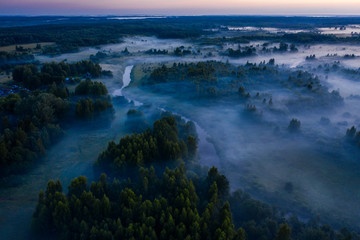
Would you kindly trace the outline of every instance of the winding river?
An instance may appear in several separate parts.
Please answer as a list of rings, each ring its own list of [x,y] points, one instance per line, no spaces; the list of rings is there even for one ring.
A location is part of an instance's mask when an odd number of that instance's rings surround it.
[[[140,107],[143,103],[126,95],[126,87],[131,83],[131,72],[134,65],[128,65],[125,69],[122,79],[122,87],[114,90],[111,95],[114,97],[122,96],[130,103],[127,107],[114,105],[115,113],[114,119],[108,124],[104,124],[96,121],[78,126],[73,126],[66,130],[67,134],[61,141],[48,150],[45,158],[38,163],[35,167],[26,173],[11,177],[9,181],[12,185],[0,188],[0,239],[31,239],[30,228],[32,214],[36,205],[39,191],[45,188],[47,183],[51,179],[60,179],[63,185],[64,192],[72,179],[78,176],[83,175],[87,177],[89,182],[94,180],[92,166],[99,153],[105,149],[109,141],[113,140],[117,141],[128,132],[127,131],[124,123],[127,110],[134,105]],[[200,127],[197,123],[193,121],[195,123],[199,140],[198,144],[199,150],[199,163],[209,166],[215,165],[218,166],[219,161],[214,146],[208,141],[209,137],[205,130]],[[190,121],[190,119],[177,113],[186,121]],[[158,110],[163,111],[167,111],[159,106]]]
[[[206,166],[210,167],[215,166],[220,167],[220,161],[215,149],[214,145],[209,141],[211,139],[208,133],[195,121],[187,117],[176,111],[170,110],[174,114],[179,115],[182,119],[186,121],[186,122],[191,121],[195,124],[198,137],[198,145],[199,163]],[[134,65],[130,65],[126,67],[123,76],[123,86],[119,89],[115,90],[112,95],[115,96],[122,96],[130,102],[133,102],[135,106],[140,106],[145,103],[140,102],[135,99],[130,99],[132,98],[128,96],[122,91],[130,84],[131,80],[131,72]],[[157,109],[164,112],[168,111],[165,107],[157,106]],[[148,103],[156,104],[153,101]],[[175,105],[171,107],[176,107]]]

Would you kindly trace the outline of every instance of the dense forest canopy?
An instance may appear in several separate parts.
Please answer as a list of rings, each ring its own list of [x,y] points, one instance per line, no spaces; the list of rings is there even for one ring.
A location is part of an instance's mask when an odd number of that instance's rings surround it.
[[[145,18],[87,17],[20,17],[0,17],[0,211],[0,238],[69,239],[131,239],[328,240],[359,240],[358,187],[360,183],[358,154],[360,150],[359,81],[360,17],[198,16]]]
[[[304,109],[318,109],[322,110],[331,108],[342,104],[343,100],[338,91],[334,90],[330,91],[327,86],[321,84],[318,76],[308,71],[281,68],[275,64],[275,59],[271,59],[267,62],[263,61],[258,64],[248,62],[243,65],[237,65],[216,61],[211,61],[191,63],[174,63],[164,64],[160,66],[153,66],[149,74],[145,74],[136,81],[139,85],[150,86],[158,93],[168,94],[167,89],[172,84],[178,88],[174,95],[184,99],[189,98],[218,99],[226,97],[231,97],[245,101],[251,104],[256,103],[257,99],[261,99],[263,103],[267,103],[274,107],[273,102],[270,94],[265,95],[265,102],[258,92],[250,94],[255,89],[260,90],[265,92],[269,89],[275,88],[293,91],[297,96],[300,91],[302,95],[285,103],[287,107],[291,111],[299,111],[299,108]],[[142,66],[141,69],[146,69],[146,66]]]
[[[13,71],[13,77],[15,82],[31,89],[31,91],[25,88],[18,93],[11,93],[8,95],[0,98],[0,115],[1,119],[0,126],[0,163],[1,169],[0,176],[4,177],[11,174],[27,171],[37,161],[45,155],[46,151],[55,143],[60,140],[65,133],[63,128],[64,122],[72,122],[71,117],[75,115],[81,118],[91,117],[96,113],[112,109],[111,99],[107,95],[107,88],[101,83],[88,79],[81,82],[76,88],[76,94],[91,97],[76,99],[76,96],[71,96],[68,89],[65,84],[65,77],[70,76],[77,76],[91,72],[95,77],[99,77],[102,70],[100,66],[89,61],[82,61],[76,63],[68,64],[63,62],[57,63],[53,62],[44,64],[39,71],[37,66],[32,64],[16,66]]]
[[[82,176],[72,180],[65,195],[60,181],[49,181],[45,192],[41,190],[36,210],[33,216],[33,229],[40,234],[54,234],[63,239],[225,239],[239,239],[243,240],[270,239],[283,240],[296,239],[307,240],[312,239],[331,240],[360,239],[359,235],[349,232],[346,228],[336,231],[328,226],[319,224],[315,221],[301,222],[296,216],[286,217],[277,210],[269,205],[253,199],[246,193],[240,190],[230,193],[229,183],[225,176],[219,173],[217,168],[213,167],[204,175],[193,174],[189,177],[190,171],[186,169],[187,163],[182,163],[173,170],[168,168],[162,173],[152,166],[145,168],[140,166],[173,159],[175,155],[168,155],[169,146],[160,141],[167,142],[175,147],[171,141],[177,141],[177,123],[173,117],[164,117],[154,123],[153,132],[147,131],[139,135],[128,136],[121,139],[119,145],[110,142],[107,150],[99,156],[96,168],[106,169],[103,163],[105,159],[113,161],[113,166],[117,169],[132,165],[139,166],[138,171],[130,175],[123,172],[117,172],[111,182],[105,173],[101,175],[99,181],[89,184],[86,177]],[[155,139],[147,141],[153,133]],[[159,153],[155,158],[151,154]],[[139,158],[139,153],[144,155]]]
[[[97,78],[101,76],[104,72],[99,65],[100,64],[95,64],[91,61],[84,60],[79,62],[69,64],[64,62],[56,63],[55,62],[43,64],[40,71],[39,71],[37,66],[33,64],[23,65],[16,66],[13,71],[13,80],[17,82],[21,83],[26,87],[31,89],[35,89],[40,87],[44,85],[52,84],[54,82],[57,84],[61,84],[65,83],[66,78],[87,77],[92,77]],[[105,74],[107,74],[106,70]]]
[[[110,168],[117,172],[122,172],[127,171],[125,167],[138,166],[147,166],[155,162],[168,161],[174,161],[180,159],[187,160],[194,159],[196,155],[197,143],[195,136],[190,135],[194,133],[191,123],[183,123],[178,126],[178,123],[173,116],[168,116],[154,122],[152,130],[147,130],[140,134],[135,134],[122,138],[118,144],[110,142],[107,149],[99,155],[99,157],[95,164],[100,167],[105,168]]]
[[[0,17],[0,23],[4,21],[3,28],[0,28],[0,46],[40,42],[55,42],[57,46],[49,46],[41,50],[46,54],[56,54],[64,52],[72,52],[77,50],[81,47],[90,46],[95,46],[112,43],[118,43],[126,35],[135,35],[139,33],[149,36],[156,36],[160,38],[171,38],[182,39],[211,35],[208,31],[203,30],[226,26],[246,26],[300,29],[313,29],[317,27],[323,27],[340,26],[357,23],[360,19],[356,18],[296,17],[271,17],[260,16],[256,17],[252,16],[204,16],[200,17],[170,17],[158,19],[121,21],[115,19],[104,17],[90,18],[82,17],[70,17],[60,21],[51,17],[37,17],[39,22],[33,26],[28,26],[24,18],[18,17],[12,20],[15,26],[10,26],[6,27],[8,22],[8,17]],[[256,34],[248,36],[241,36],[244,41],[255,40],[265,40],[286,41],[303,43],[326,42],[359,42],[359,37],[351,37],[340,39],[334,36],[312,33],[295,33],[297,34],[271,35],[260,35]],[[50,23],[47,23],[48,18]]]

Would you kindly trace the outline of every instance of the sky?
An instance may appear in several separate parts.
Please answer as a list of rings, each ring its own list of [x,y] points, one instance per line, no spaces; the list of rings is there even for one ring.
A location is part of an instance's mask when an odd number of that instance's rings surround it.
[[[321,15],[360,15],[360,0],[220,0],[124,0],[0,0],[0,15],[308,15],[312,16]]]

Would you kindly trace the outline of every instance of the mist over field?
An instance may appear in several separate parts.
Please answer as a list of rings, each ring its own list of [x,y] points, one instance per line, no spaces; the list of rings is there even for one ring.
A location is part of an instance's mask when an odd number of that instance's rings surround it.
[[[102,239],[103,230],[130,240],[129,230],[116,230],[120,225],[125,229],[134,224],[141,228],[140,220],[125,211],[135,211],[125,199],[131,195],[126,189],[133,189],[136,195],[144,195],[144,199],[137,199],[140,209],[150,202],[155,206],[158,198],[165,197],[168,205],[181,205],[178,198],[173,202],[164,187],[176,183],[189,189],[172,194],[190,199],[185,205],[191,205],[198,214],[200,228],[204,228],[207,211],[220,219],[230,201],[232,217],[228,219],[233,225],[224,239],[246,239],[234,237],[243,235],[248,239],[291,239],[328,239],[359,239],[360,223],[360,132],[360,45],[357,18],[341,19],[300,19],[298,23],[290,18],[289,23],[274,18],[275,28],[264,21],[247,24],[236,19],[226,20],[216,17],[212,25],[200,17],[192,26],[187,25],[188,18],[178,20],[148,19],[119,20],[119,31],[114,20],[100,18],[97,24],[107,25],[114,38],[106,42],[98,29],[81,32],[86,40],[77,40],[61,43],[47,36],[35,35],[38,18],[32,27],[22,26],[37,44],[24,50],[21,43],[4,36],[18,36],[9,28],[0,29],[1,56],[0,61],[0,106],[2,121],[0,125],[1,173],[0,202],[0,239],[38,239],[33,229],[51,230],[44,235],[44,239],[81,239],[74,226],[80,225],[84,239]],[[144,222],[156,231],[142,230],[146,236],[160,236],[164,220],[153,213],[154,223]],[[173,214],[177,227],[188,224],[190,217],[185,222],[174,210]],[[184,235],[176,235],[175,240],[194,235],[195,230],[187,226]],[[108,201],[111,211],[102,208],[97,215],[89,212]],[[217,186],[211,185],[213,167],[217,168],[215,177]],[[62,31],[73,33],[72,25],[63,25]],[[83,18],[79,29],[94,20]],[[222,230],[221,219],[210,224]],[[76,211],[75,203],[84,205],[81,214]],[[95,220],[77,219],[89,213]],[[279,237],[287,228],[291,229],[286,238]],[[61,190],[57,182],[47,184],[50,179],[61,181]],[[108,175],[95,183],[103,171]],[[303,224],[301,230],[296,229],[297,224]],[[218,236],[215,231],[208,236]],[[52,220],[46,226],[45,219]],[[118,206],[122,200],[127,204]],[[189,196],[194,192],[197,198]]]

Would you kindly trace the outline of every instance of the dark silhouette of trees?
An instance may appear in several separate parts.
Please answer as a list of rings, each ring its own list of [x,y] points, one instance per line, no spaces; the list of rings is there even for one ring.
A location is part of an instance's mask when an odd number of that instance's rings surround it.
[[[75,89],[75,94],[78,95],[88,95],[99,96],[103,96],[108,94],[108,92],[104,84],[100,82],[94,81],[89,80],[91,79],[87,79],[85,80],[80,82]]]
[[[288,128],[289,132],[296,133],[294,132],[299,132],[300,130],[301,124],[300,120],[293,118],[290,122]]]
[[[94,114],[99,114],[100,112],[113,109],[113,106],[109,100],[110,99],[95,99],[95,100],[91,98],[81,98],[77,101],[75,110],[76,116],[80,118],[84,118],[94,116]]]
[[[174,161],[180,159],[186,160],[194,158],[196,156],[197,142],[194,136],[186,134],[180,138],[178,123],[173,116],[166,116],[155,122],[154,122],[152,131],[149,129],[140,134],[134,134],[122,138],[118,144],[110,142],[106,150],[100,154],[96,164],[98,167],[107,168],[111,168],[115,171],[122,171],[128,166],[142,166],[163,161]]]
[[[9,94],[8,96],[0,98],[0,112],[5,115],[2,120],[2,124],[0,124],[0,146],[1,150],[0,159],[0,176],[2,177],[12,173],[16,173],[21,172],[28,168],[39,158],[44,155],[46,149],[56,142],[65,134],[59,125],[59,121],[68,110],[68,103],[67,101],[52,94],[46,93],[38,93],[22,97],[17,94]]]
[[[349,141],[351,143],[360,147],[360,131],[356,131],[358,130],[354,127],[356,126],[352,126],[351,128],[347,129],[345,137],[346,137],[347,141]]]
[[[251,56],[256,54],[256,49],[252,47],[245,47],[242,51],[240,45],[237,50],[232,49],[232,48],[227,49],[227,55],[230,57],[235,58],[246,57]]]
[[[57,63],[45,63],[39,71],[36,65],[31,64],[15,67],[13,71],[13,79],[34,90],[33,92],[23,88],[17,93],[11,93],[8,95],[0,98],[0,115],[1,119],[0,128],[0,177],[25,171],[35,162],[43,156],[48,148],[59,140],[65,134],[62,128],[64,119],[74,115],[82,118],[97,115],[106,110],[113,110],[110,97],[107,96],[107,88],[101,83],[88,80],[81,82],[76,89],[79,94],[91,95],[92,98],[75,98],[69,94],[69,92],[64,83],[65,78],[68,74],[72,74],[76,75],[90,72],[96,76],[100,76],[101,72],[100,66],[89,61],[83,61],[75,63],[69,64],[63,62]]]
[[[276,208],[257,200],[252,199],[249,194],[240,190],[230,193],[230,187],[227,178],[219,172],[216,167],[212,167],[205,176],[192,173],[190,178],[185,166],[190,163],[181,163],[171,171],[167,166],[163,172],[159,172],[152,166],[145,168],[141,166],[145,163],[157,164],[162,161],[167,164],[171,163],[174,156],[168,146],[175,150],[179,140],[179,133],[178,124],[174,116],[166,116],[154,123],[153,130],[148,130],[141,134],[136,134],[122,138],[118,145],[110,141],[108,148],[99,156],[98,167],[102,167],[103,161],[108,161],[115,168],[123,168],[127,171],[131,170],[131,166],[138,166],[128,179],[124,171],[115,173],[113,180],[103,173],[97,182],[88,183],[87,178],[83,176],[73,179],[69,185],[67,195],[63,194],[60,181],[49,181],[45,192],[40,191],[37,206],[33,215],[32,228],[37,234],[54,235],[61,239],[210,239],[243,240],[248,239],[281,240],[298,239],[302,240],[315,239],[358,239],[358,235],[345,229],[338,232],[325,225],[320,226],[315,221],[301,222],[294,216],[285,218]],[[195,145],[195,139],[190,140]]]
[[[84,60],[79,62],[69,64],[64,62],[56,63],[55,62],[49,63],[45,63],[39,72],[38,67],[32,64],[16,66],[13,71],[13,77],[14,81],[21,83],[26,87],[30,89],[35,89],[41,86],[46,85],[50,85],[55,82],[57,84],[63,84],[66,78],[75,77],[83,77],[83,76],[96,78],[101,76],[103,72],[104,72],[106,76],[110,74],[106,71],[102,71],[102,70],[99,64],[95,64],[91,61]]]

